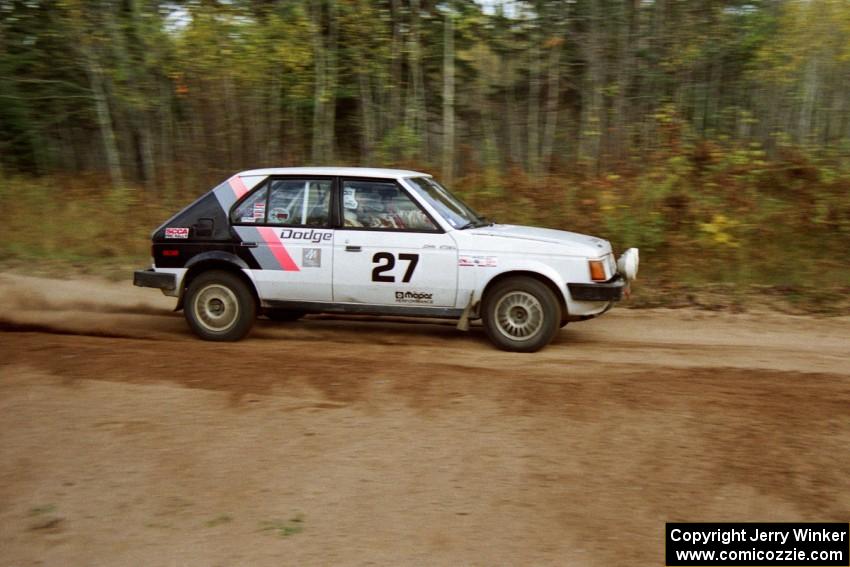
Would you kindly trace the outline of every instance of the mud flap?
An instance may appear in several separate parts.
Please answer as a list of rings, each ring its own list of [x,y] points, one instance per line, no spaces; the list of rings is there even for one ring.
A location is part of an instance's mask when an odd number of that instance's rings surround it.
[[[470,293],[469,300],[467,305],[464,309],[462,314],[457,324],[457,329],[461,331],[469,331],[470,326],[469,323],[469,317],[472,311],[474,291]]]

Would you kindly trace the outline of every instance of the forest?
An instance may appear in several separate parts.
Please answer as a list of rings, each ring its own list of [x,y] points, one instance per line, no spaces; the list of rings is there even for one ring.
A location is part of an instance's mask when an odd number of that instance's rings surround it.
[[[568,229],[604,236],[617,247],[640,246],[644,255],[643,301],[649,304],[712,303],[715,294],[737,305],[753,295],[778,297],[811,310],[829,310],[850,293],[850,160],[850,3],[845,0],[235,0],[0,0],[0,235],[1,265],[71,264],[82,270],[146,260],[149,232],[175,210],[235,171],[264,166],[317,165],[401,166],[431,172],[485,215],[500,222]]]

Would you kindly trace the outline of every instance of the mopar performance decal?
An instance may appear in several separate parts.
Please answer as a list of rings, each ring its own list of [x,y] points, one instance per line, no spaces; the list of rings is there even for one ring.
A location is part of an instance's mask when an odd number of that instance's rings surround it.
[[[433,294],[431,293],[408,291],[395,291],[395,301],[398,303],[429,304],[433,304]]]
[[[321,267],[321,248],[304,248],[302,251],[302,268],[317,268]]]

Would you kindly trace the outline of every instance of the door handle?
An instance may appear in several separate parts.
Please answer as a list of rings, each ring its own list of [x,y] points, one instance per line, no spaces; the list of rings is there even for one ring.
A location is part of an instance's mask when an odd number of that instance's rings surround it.
[[[425,244],[421,247],[424,249],[435,249],[436,247],[435,245],[431,244]]]
[[[255,248],[259,245],[255,242],[244,242],[244,241],[239,244],[243,247],[251,248]]]
[[[344,248],[346,252],[358,252],[362,251],[362,247],[360,246],[352,245],[348,245]]]

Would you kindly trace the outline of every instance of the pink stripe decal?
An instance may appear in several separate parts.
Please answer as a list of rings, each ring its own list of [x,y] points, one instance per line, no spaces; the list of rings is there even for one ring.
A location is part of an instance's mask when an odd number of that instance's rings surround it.
[[[234,192],[236,196],[236,200],[239,200],[248,190],[244,183],[238,175],[231,178],[228,182]]]
[[[258,231],[272,253],[284,271],[300,271],[299,267],[295,263],[285,247],[278,238],[274,229],[269,227],[257,227]]]

